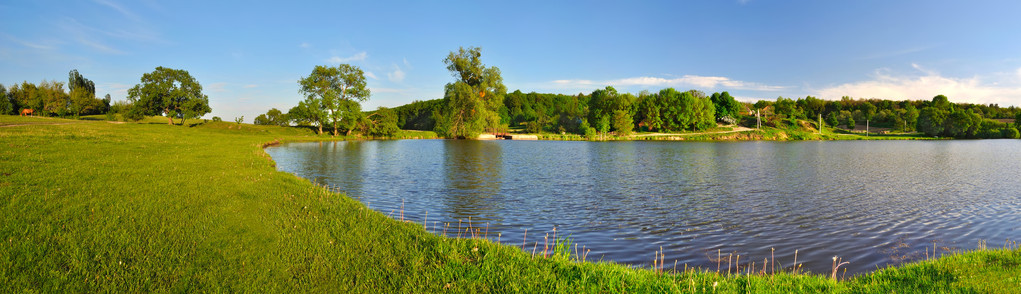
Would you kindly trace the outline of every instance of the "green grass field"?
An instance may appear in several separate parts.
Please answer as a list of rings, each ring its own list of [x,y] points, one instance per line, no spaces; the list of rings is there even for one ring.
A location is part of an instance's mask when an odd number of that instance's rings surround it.
[[[569,246],[561,246],[546,258],[485,240],[447,238],[426,232],[420,224],[402,222],[371,210],[359,202],[274,168],[274,162],[261,150],[265,142],[331,140],[303,128],[291,128],[190,120],[183,126],[169,126],[158,118],[134,123],[0,116],[0,292],[351,292],[417,293],[424,292],[527,292],[605,292],[802,293],[835,292],[872,293],[907,292],[1014,292],[1021,288],[1021,252],[1015,248],[969,252],[884,270],[838,282],[828,279],[828,274],[730,275],[692,269],[667,273],[604,262],[580,262]],[[429,137],[429,132],[411,132],[406,137]]]

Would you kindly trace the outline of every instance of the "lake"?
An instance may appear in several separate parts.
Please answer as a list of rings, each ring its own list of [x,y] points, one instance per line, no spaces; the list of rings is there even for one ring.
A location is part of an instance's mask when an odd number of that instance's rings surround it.
[[[780,266],[792,266],[796,249],[799,263],[812,272],[829,274],[833,255],[848,261],[848,275],[927,257],[935,246],[940,255],[954,249],[975,249],[980,240],[987,240],[990,247],[1001,247],[1006,239],[1017,240],[1021,235],[1021,140],[742,142],[633,142],[400,140],[292,143],[266,149],[279,169],[339,190],[385,214],[404,219],[424,223],[437,234],[456,235],[457,226],[483,228],[489,238],[514,246],[543,249],[543,237],[555,227],[558,237],[569,236],[573,242],[591,250],[587,260],[608,260],[636,266],[651,266],[655,252],[663,248],[668,269],[674,262],[716,270],[718,252],[722,252],[725,272],[727,254],[741,255],[742,264],[755,259],[758,267],[773,254]]]

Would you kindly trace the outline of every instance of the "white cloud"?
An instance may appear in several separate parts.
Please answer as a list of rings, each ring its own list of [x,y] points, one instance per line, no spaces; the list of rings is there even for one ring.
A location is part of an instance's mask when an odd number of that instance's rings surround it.
[[[363,74],[365,74],[365,76],[375,80],[376,80],[379,78],[372,72],[367,71]]]
[[[219,82],[217,83],[212,83],[205,87],[210,91],[213,92],[226,92],[225,86],[226,88],[227,83],[223,82]]]
[[[59,22],[58,27],[62,28],[70,37],[76,40],[81,44],[102,52],[114,54],[123,54],[124,52],[110,46],[103,42],[103,38],[99,35],[105,35],[123,38],[127,35],[122,31],[118,32],[111,32],[98,29],[84,24],[73,18],[66,18]]]
[[[126,98],[128,89],[134,86],[133,85],[118,83],[104,83],[96,85],[96,92],[97,96],[102,97],[106,94],[111,94],[111,96],[115,101],[121,98]]]
[[[685,75],[683,77],[670,79],[657,77],[636,77],[605,81],[579,80],[556,80],[551,82],[558,87],[579,89],[578,88],[586,89],[595,87],[610,86],[620,87],[635,86],[685,87],[690,86],[707,89],[725,88],[728,89],[761,91],[778,91],[788,88],[783,86],[774,86],[756,83],[735,80],[725,77]]]
[[[55,48],[51,45],[45,45],[37,43],[27,41],[16,38],[13,36],[5,34],[6,35],[8,39],[23,46],[39,50],[47,50]]]
[[[329,63],[344,63],[354,61],[362,61],[366,59],[367,57],[367,53],[363,51],[352,56],[348,57],[344,57],[344,58],[337,56],[330,57],[327,61]]]
[[[405,77],[405,73],[396,65],[393,65],[394,69],[392,72],[388,73],[387,74],[388,79],[392,82],[398,83],[402,82]]]
[[[403,63],[405,67],[405,68],[412,69],[414,69],[413,68],[409,61],[405,58],[403,58]]]
[[[255,88],[259,86],[255,84],[247,84],[249,85],[245,85],[244,88]]]
[[[114,54],[124,54],[124,52],[117,49],[104,44],[93,40],[86,37],[79,37],[78,40],[81,43],[92,48],[102,52]]]
[[[859,58],[863,60],[879,59],[899,56],[904,55],[911,54],[928,50],[936,47],[934,44],[929,46],[922,46],[902,49],[893,51],[881,52],[866,56]]]
[[[306,42],[302,42],[299,46],[301,48],[310,48],[311,46],[312,45]]]
[[[117,11],[126,17],[136,21],[140,20],[136,14],[125,8],[121,5],[111,0],[96,0],[95,3],[107,6]]]
[[[837,99],[843,96],[849,96],[857,98],[876,98],[898,100],[906,99],[911,100],[928,100],[937,95],[945,95],[953,102],[960,102],[986,104],[993,103],[1005,105],[1017,105],[1021,99],[1021,69],[1017,70],[1018,79],[1005,84],[989,81],[977,76],[968,78],[952,77],[946,77],[935,71],[926,69],[919,65],[912,63],[912,67],[919,71],[922,75],[896,75],[885,69],[877,70],[871,80],[862,81],[842,84],[813,91],[822,99]]]

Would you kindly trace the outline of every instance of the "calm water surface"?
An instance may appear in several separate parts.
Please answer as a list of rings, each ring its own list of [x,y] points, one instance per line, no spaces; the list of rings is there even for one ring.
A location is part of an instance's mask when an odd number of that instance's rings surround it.
[[[265,149],[277,163],[279,169],[339,189],[382,213],[397,216],[403,203],[405,218],[422,223],[428,212],[429,227],[442,235],[444,223],[472,222],[475,227],[488,227],[490,238],[520,247],[526,228],[529,248],[556,227],[558,236],[570,235],[574,242],[591,249],[589,259],[611,260],[638,266],[650,266],[655,252],[663,247],[668,262],[715,269],[717,252],[740,254],[743,262],[754,259],[760,263],[775,247],[775,257],[784,267],[793,264],[795,249],[800,263],[813,272],[828,273],[834,255],[849,261],[848,274],[860,273],[906,260],[925,258],[926,248],[973,249],[979,240],[987,240],[990,247],[1002,246],[1004,240],[1021,238],[1021,140],[942,141],[680,142],[591,142],[403,140],[312,143],[295,143]]]

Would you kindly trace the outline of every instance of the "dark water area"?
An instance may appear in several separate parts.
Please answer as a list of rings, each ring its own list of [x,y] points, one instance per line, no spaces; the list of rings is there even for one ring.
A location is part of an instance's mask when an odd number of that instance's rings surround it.
[[[1021,235],[1021,140],[928,141],[698,142],[597,142],[402,140],[294,143],[266,149],[280,169],[325,185],[334,186],[378,211],[397,217],[403,204],[403,218],[427,225],[441,235],[445,225],[466,227],[470,217],[473,227],[489,228],[488,238],[519,247],[526,238],[528,251],[555,227],[557,233],[590,250],[588,260],[608,260],[638,266],[650,267],[656,251],[663,249],[667,267],[674,264],[716,269],[716,256],[741,255],[742,264],[772,256],[784,267],[792,266],[796,249],[798,262],[813,273],[829,273],[834,255],[848,262],[848,275],[872,271],[879,267],[922,259],[936,247],[939,255],[955,249],[974,249],[982,239],[994,248]]]

